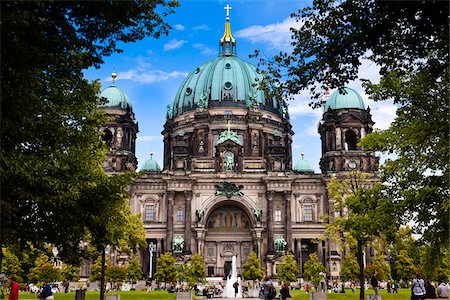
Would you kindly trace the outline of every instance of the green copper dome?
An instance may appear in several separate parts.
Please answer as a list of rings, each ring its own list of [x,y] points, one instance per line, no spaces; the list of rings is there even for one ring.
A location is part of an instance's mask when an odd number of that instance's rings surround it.
[[[342,109],[349,108],[362,109],[362,110],[366,109],[364,102],[362,98],[359,93],[352,89],[344,86],[345,93],[341,92],[338,90],[334,91],[330,96],[324,107],[325,113],[329,109]]]
[[[302,154],[302,158],[300,161],[299,160],[295,166],[294,165],[293,171],[297,173],[314,173],[314,171],[311,167],[308,161],[304,160],[303,156],[303,152]]]
[[[168,117],[170,118],[188,111],[194,110],[198,108],[229,107],[243,107],[263,109],[273,112],[288,118],[287,106],[284,101],[279,101],[276,99],[269,99],[265,97],[264,92],[257,87],[258,83],[263,80],[263,76],[258,72],[255,66],[237,57],[236,52],[236,42],[231,33],[231,29],[228,16],[227,15],[224,34],[219,42],[219,57],[203,64],[198,67],[186,77],[178,90],[173,103],[168,106]]]
[[[152,157],[152,154],[150,158],[144,164],[140,170],[140,171],[151,172],[160,172],[161,170],[160,166],[158,164]]]
[[[121,89],[116,86],[114,81],[117,76],[117,74],[116,73],[112,73],[113,82],[111,86],[105,89],[101,92],[99,96],[107,99],[107,102],[101,105],[100,107],[117,107],[125,109],[129,108],[132,109],[132,105],[130,100],[128,96]]]

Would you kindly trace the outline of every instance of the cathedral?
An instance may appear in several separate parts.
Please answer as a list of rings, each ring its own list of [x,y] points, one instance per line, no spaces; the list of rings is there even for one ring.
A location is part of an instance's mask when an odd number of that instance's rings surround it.
[[[149,247],[141,253],[142,269],[148,278],[155,274],[157,258],[164,252],[171,251],[180,263],[187,260],[195,252],[204,257],[208,276],[222,276],[230,273],[232,257],[236,256],[238,274],[251,251],[256,251],[266,275],[276,275],[276,266],[282,254],[288,251],[293,254],[302,277],[304,263],[311,253],[316,253],[327,269],[327,278],[338,279],[342,254],[337,246],[321,238],[326,228],[326,222],[322,217],[335,214],[332,200],[327,197],[326,185],[332,177],[353,170],[360,170],[378,176],[378,159],[373,152],[358,147],[359,140],[371,132],[373,123],[370,112],[357,92],[349,88],[335,91],[328,97],[318,129],[322,143],[321,172],[316,174],[304,158],[294,162],[292,156],[292,139],[294,132],[289,119],[288,107],[284,100],[270,97],[256,86],[263,78],[255,66],[236,55],[236,42],[231,31],[230,19],[227,15],[217,58],[200,65],[187,76],[179,88],[173,101],[167,108],[166,123],[161,127],[164,144],[164,161],[161,168],[151,156],[142,166],[130,189],[129,203],[133,212],[141,214]],[[130,98],[114,83],[102,91],[101,96],[108,100],[99,108],[112,118],[102,127],[104,141],[110,148],[103,168],[110,174],[138,170],[135,149],[138,126]]]

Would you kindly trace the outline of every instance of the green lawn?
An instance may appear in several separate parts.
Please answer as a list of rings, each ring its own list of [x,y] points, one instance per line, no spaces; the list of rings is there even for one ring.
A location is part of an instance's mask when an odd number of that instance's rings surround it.
[[[110,292],[106,295],[113,295],[117,294],[120,295],[120,300],[144,300],[142,299],[151,300],[174,300],[177,296],[173,293],[169,293],[166,291],[162,291],[152,291],[148,293],[145,291],[116,292]],[[66,293],[58,293],[54,294],[54,300],[75,300],[75,292]],[[100,292],[86,292],[85,296],[85,300],[99,300]],[[37,294],[21,292],[19,295],[19,299],[37,299]]]
[[[411,295],[410,289],[400,289],[398,294],[387,293],[387,290],[380,290],[379,292],[383,300],[398,300],[402,299],[403,300],[410,299]],[[359,289],[355,289],[355,293],[352,293],[350,289],[346,289],[346,293],[328,293],[328,300],[355,300],[359,299]],[[295,290],[290,292],[290,293],[294,300],[309,300],[309,295],[305,291]],[[374,294],[373,289],[365,290],[365,299],[367,299],[367,294]]]
[[[121,300],[174,300],[177,296],[173,293],[169,293],[166,291],[153,291],[148,293],[144,291],[131,291],[129,292],[109,292],[108,295],[119,294]],[[384,290],[379,290],[383,300],[403,300],[410,299],[410,289],[400,289],[398,294],[389,294]],[[355,290],[354,294],[348,289],[345,294],[337,293],[328,293],[328,300],[355,300],[359,299],[359,290]],[[309,295],[304,291],[294,290],[290,292],[294,300],[309,300]],[[65,294],[63,293],[58,293],[54,295],[55,300],[75,300],[75,292]],[[99,300],[99,292],[87,292],[86,295],[85,300]],[[18,299],[37,299],[37,295],[29,293],[21,292]],[[373,290],[370,289],[365,292],[365,299],[367,299],[367,294],[373,294]]]

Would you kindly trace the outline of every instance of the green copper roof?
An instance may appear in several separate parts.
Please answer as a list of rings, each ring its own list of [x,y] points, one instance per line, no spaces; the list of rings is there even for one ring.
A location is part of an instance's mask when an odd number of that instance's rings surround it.
[[[161,170],[161,169],[157,162],[151,156],[144,164],[140,170],[140,171],[151,172],[160,172]]]
[[[132,109],[132,105],[130,100],[128,96],[119,88],[113,83],[111,86],[105,89],[100,93],[100,97],[103,97],[107,99],[107,102],[101,105],[101,107],[119,107],[125,109],[129,108]]]
[[[366,109],[364,102],[362,98],[359,93],[352,89],[344,86],[345,93],[341,92],[337,90],[331,94],[329,98],[324,107],[325,113],[329,109],[343,109],[347,108]]]
[[[293,171],[299,173],[314,173],[314,171],[311,167],[308,161],[304,160],[302,154],[302,158],[300,161],[299,160],[295,166],[294,165]]]
[[[180,87],[177,93],[174,101],[170,109],[170,117],[201,107],[205,108],[215,106],[229,106],[256,107],[272,111],[279,114],[283,114],[283,110],[288,108],[274,98],[267,102],[263,91],[257,88],[257,80],[263,80],[262,75],[258,73],[255,66],[235,56],[228,56],[222,55],[217,58],[202,65],[189,74]]]

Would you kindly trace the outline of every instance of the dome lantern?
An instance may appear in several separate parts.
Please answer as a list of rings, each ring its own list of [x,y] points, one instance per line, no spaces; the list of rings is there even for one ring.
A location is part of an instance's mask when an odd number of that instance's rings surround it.
[[[227,4],[224,8],[226,11],[226,20],[224,33],[221,39],[220,40],[220,55],[226,56],[235,55],[236,55],[236,42],[232,35],[230,22],[229,11],[233,8]]]
[[[313,174],[314,172],[314,171],[311,167],[308,161],[304,160],[304,154],[302,151],[301,156],[301,160],[297,162],[298,163],[294,166],[293,171],[296,173],[304,173]]]
[[[150,159],[147,160],[144,164],[140,170],[142,172],[160,172],[161,170],[160,166],[159,165],[153,158],[153,152],[151,152],[150,155]]]
[[[102,91],[99,96],[102,98],[106,98],[107,102],[101,105],[100,107],[109,107],[113,108],[116,107],[124,109],[132,109],[132,106],[131,101],[127,94],[115,85],[115,79],[117,75],[114,71],[111,75],[112,79],[112,85]]]

